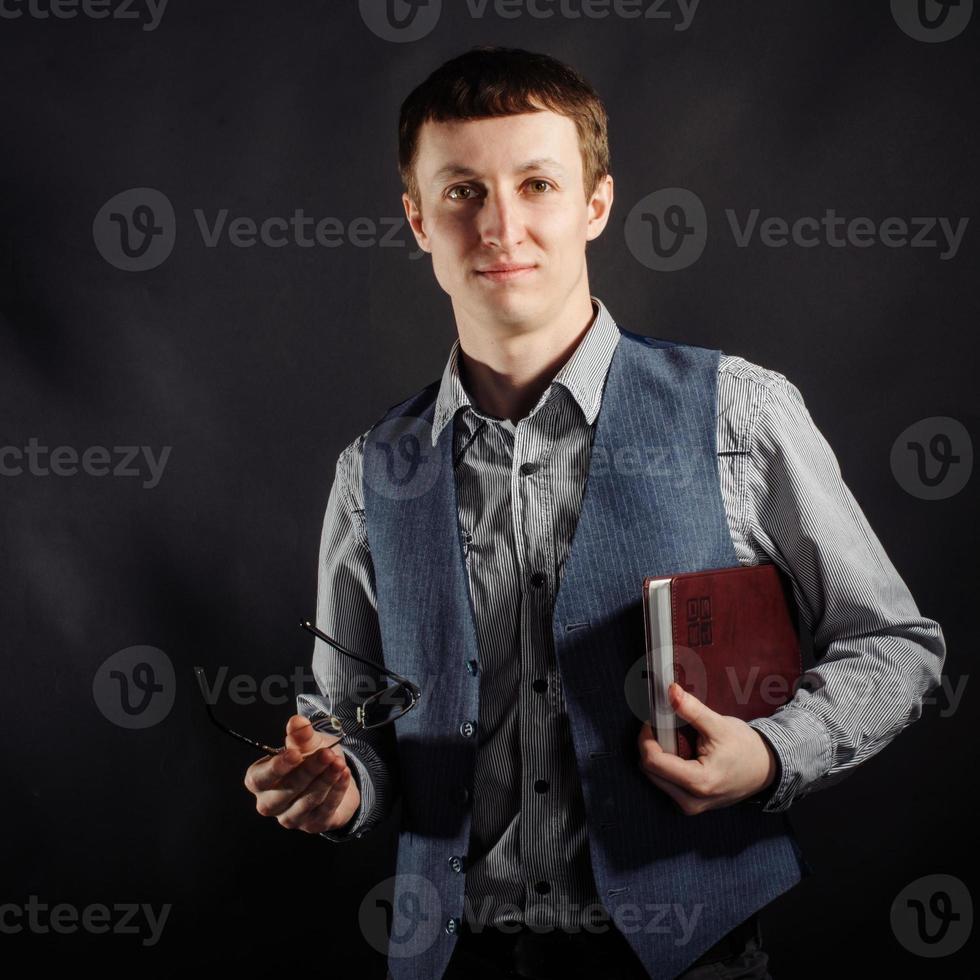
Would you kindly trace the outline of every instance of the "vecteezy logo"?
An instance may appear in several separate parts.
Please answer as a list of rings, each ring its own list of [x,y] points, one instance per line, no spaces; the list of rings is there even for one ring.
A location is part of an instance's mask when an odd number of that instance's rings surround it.
[[[102,663],[93,680],[93,696],[99,710],[111,722],[126,729],[141,729],[151,727],[164,720],[172,708],[175,697],[175,674],[170,658],[156,647],[139,645],[119,650]]]
[[[167,196],[152,188],[138,187],[118,193],[101,207],[93,222],[93,237],[98,250],[105,260],[115,267],[124,271],[144,271],[160,265],[172,251],[176,236],[176,221],[173,207]]]
[[[924,486],[933,487],[940,485],[946,478],[952,464],[961,461],[961,457],[952,452],[952,446],[949,436],[945,433],[936,433],[930,438],[929,454],[939,465],[934,475],[930,476],[927,461],[927,455],[923,444],[913,439],[906,442],[906,446],[911,450],[915,451],[917,475]]]
[[[956,37],[964,31],[971,18],[973,7],[973,0],[891,0],[891,9],[894,20],[904,33],[915,40],[930,43],[943,42]]]
[[[646,656],[642,655],[635,659],[628,669],[624,678],[624,697],[631,712],[642,722],[651,722],[651,717],[649,691],[649,674],[646,663]]]
[[[431,424],[420,418],[402,417],[380,423],[372,429],[364,443],[363,452],[364,481],[378,494],[389,499],[404,500],[421,496],[433,487],[438,477],[441,450],[431,444]],[[448,432],[443,432],[443,439],[452,437],[450,422]]]
[[[671,651],[674,680],[686,691],[702,701],[706,701],[707,689],[707,675],[704,658],[692,647],[675,644]],[[632,713],[642,721],[650,721],[650,677],[647,668],[647,661],[645,653],[632,662],[624,678],[624,697]],[[651,654],[654,664],[666,659],[667,651],[658,645],[654,645]],[[679,716],[671,715],[670,723],[676,728],[686,724]]]
[[[703,203],[697,195],[685,188],[665,188],[647,195],[635,204],[627,216],[624,231],[627,245],[633,255],[641,264],[656,271],[671,272],[690,266],[702,255],[707,239],[707,219]]]
[[[962,948],[971,934],[973,918],[972,898],[966,884],[954,875],[934,874],[917,879],[906,886],[892,902],[890,918],[894,935],[906,950],[923,957],[934,958],[951,955]]]
[[[378,952],[387,953],[389,958],[405,958],[418,956],[428,950],[437,939],[442,927],[442,907],[439,892],[431,881],[422,875],[403,874],[388,878],[370,889],[360,904],[358,918],[361,936]]]
[[[948,417],[932,417],[916,422],[901,433],[892,446],[890,464],[895,479],[906,492],[920,499],[935,500],[950,498],[962,490],[970,478],[973,458],[972,441],[968,430],[958,420]]]
[[[362,19],[367,27],[376,35],[384,40],[399,43],[416,41],[426,36],[435,28],[441,13],[442,0],[359,0],[359,8]]]
[[[674,645],[673,656],[674,679],[680,686],[684,690],[703,702],[707,699],[707,675],[704,657],[692,646]]]

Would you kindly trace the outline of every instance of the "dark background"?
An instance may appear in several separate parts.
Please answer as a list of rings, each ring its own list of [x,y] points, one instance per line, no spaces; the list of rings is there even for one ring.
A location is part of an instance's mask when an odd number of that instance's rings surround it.
[[[953,686],[966,682],[975,641],[975,493],[972,485],[944,500],[921,500],[901,487],[888,462],[898,434],[920,419],[948,415],[976,434],[977,82],[979,17],[945,43],[917,41],[899,29],[888,2],[702,3],[685,31],[673,20],[471,15],[465,2],[446,2],[436,28],[411,44],[385,40],[369,28],[356,3],[171,0],[155,30],[126,19],[0,17],[0,446],[129,446],[172,447],[158,486],[130,476],[0,476],[5,798],[1,903],[172,905],[160,942],[147,948],[136,935],[4,933],[3,944],[46,964],[73,965],[82,956],[160,976],[192,963],[244,973],[331,967],[365,978],[384,976],[384,959],[362,937],[357,911],[363,895],[393,873],[396,822],[346,848],[260,818],[241,780],[255,754],[209,728],[190,667],[263,678],[308,666],[313,646],[297,624],[314,613],[319,531],[338,452],[393,404],[440,375],[455,331],[451,308],[403,223],[389,248],[346,239],[337,247],[206,245],[193,216],[310,216],[402,222],[395,133],[400,100],[439,63],[478,42],[549,52],[581,70],[608,107],[616,203],[604,236],[589,246],[590,286],[625,329],[726,350],[785,373],[799,388],[861,506],[924,613],[942,623],[949,650],[944,671]],[[928,970],[962,976],[970,949],[929,961],[905,951],[890,929],[889,909],[902,887],[925,874],[953,874],[965,880],[977,757],[969,687],[954,714],[942,694],[898,740],[840,784],[797,803],[789,813],[816,875],[766,908],[762,921],[775,978]],[[735,246],[724,209],[794,218],[802,215],[971,217],[957,255],[944,261],[938,248]],[[690,188],[708,212],[708,245],[698,262],[677,272],[653,272],[632,257],[622,230],[632,203],[660,187]],[[92,221],[110,197],[138,187],[158,189],[174,205],[177,238],[167,260],[142,272],[118,268],[97,249]],[[95,683],[108,657],[131,646],[157,647],[173,663],[172,708],[158,724],[128,730],[107,717]],[[227,708],[242,729],[275,740],[293,702]]]

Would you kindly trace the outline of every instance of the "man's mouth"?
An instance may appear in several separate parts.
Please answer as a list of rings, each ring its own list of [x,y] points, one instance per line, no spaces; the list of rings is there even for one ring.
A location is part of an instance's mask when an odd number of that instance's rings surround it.
[[[477,270],[479,276],[492,281],[508,281],[526,276],[536,268],[533,264],[502,263]]]

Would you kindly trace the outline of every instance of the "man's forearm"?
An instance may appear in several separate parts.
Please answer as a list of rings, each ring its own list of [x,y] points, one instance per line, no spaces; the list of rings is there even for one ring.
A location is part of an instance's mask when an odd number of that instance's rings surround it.
[[[793,699],[773,715],[748,722],[767,739],[779,758],[781,774],[772,786],[766,812],[783,811],[804,794],[830,786],[887,746],[901,731],[920,717],[925,697],[940,685],[946,645],[938,622],[921,617],[891,624],[877,633],[837,638],[815,667],[806,673]]]

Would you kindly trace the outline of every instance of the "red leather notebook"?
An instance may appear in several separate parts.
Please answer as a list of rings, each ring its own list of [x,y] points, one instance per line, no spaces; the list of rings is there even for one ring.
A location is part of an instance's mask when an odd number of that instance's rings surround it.
[[[713,710],[747,721],[772,714],[791,699],[802,671],[797,611],[789,579],[774,563],[765,563],[659,577],[646,577],[643,582],[643,606],[646,640],[646,663],[652,727],[659,744],[666,750],[687,759],[696,757],[697,731],[675,714],[668,701],[667,689],[674,680]]]

